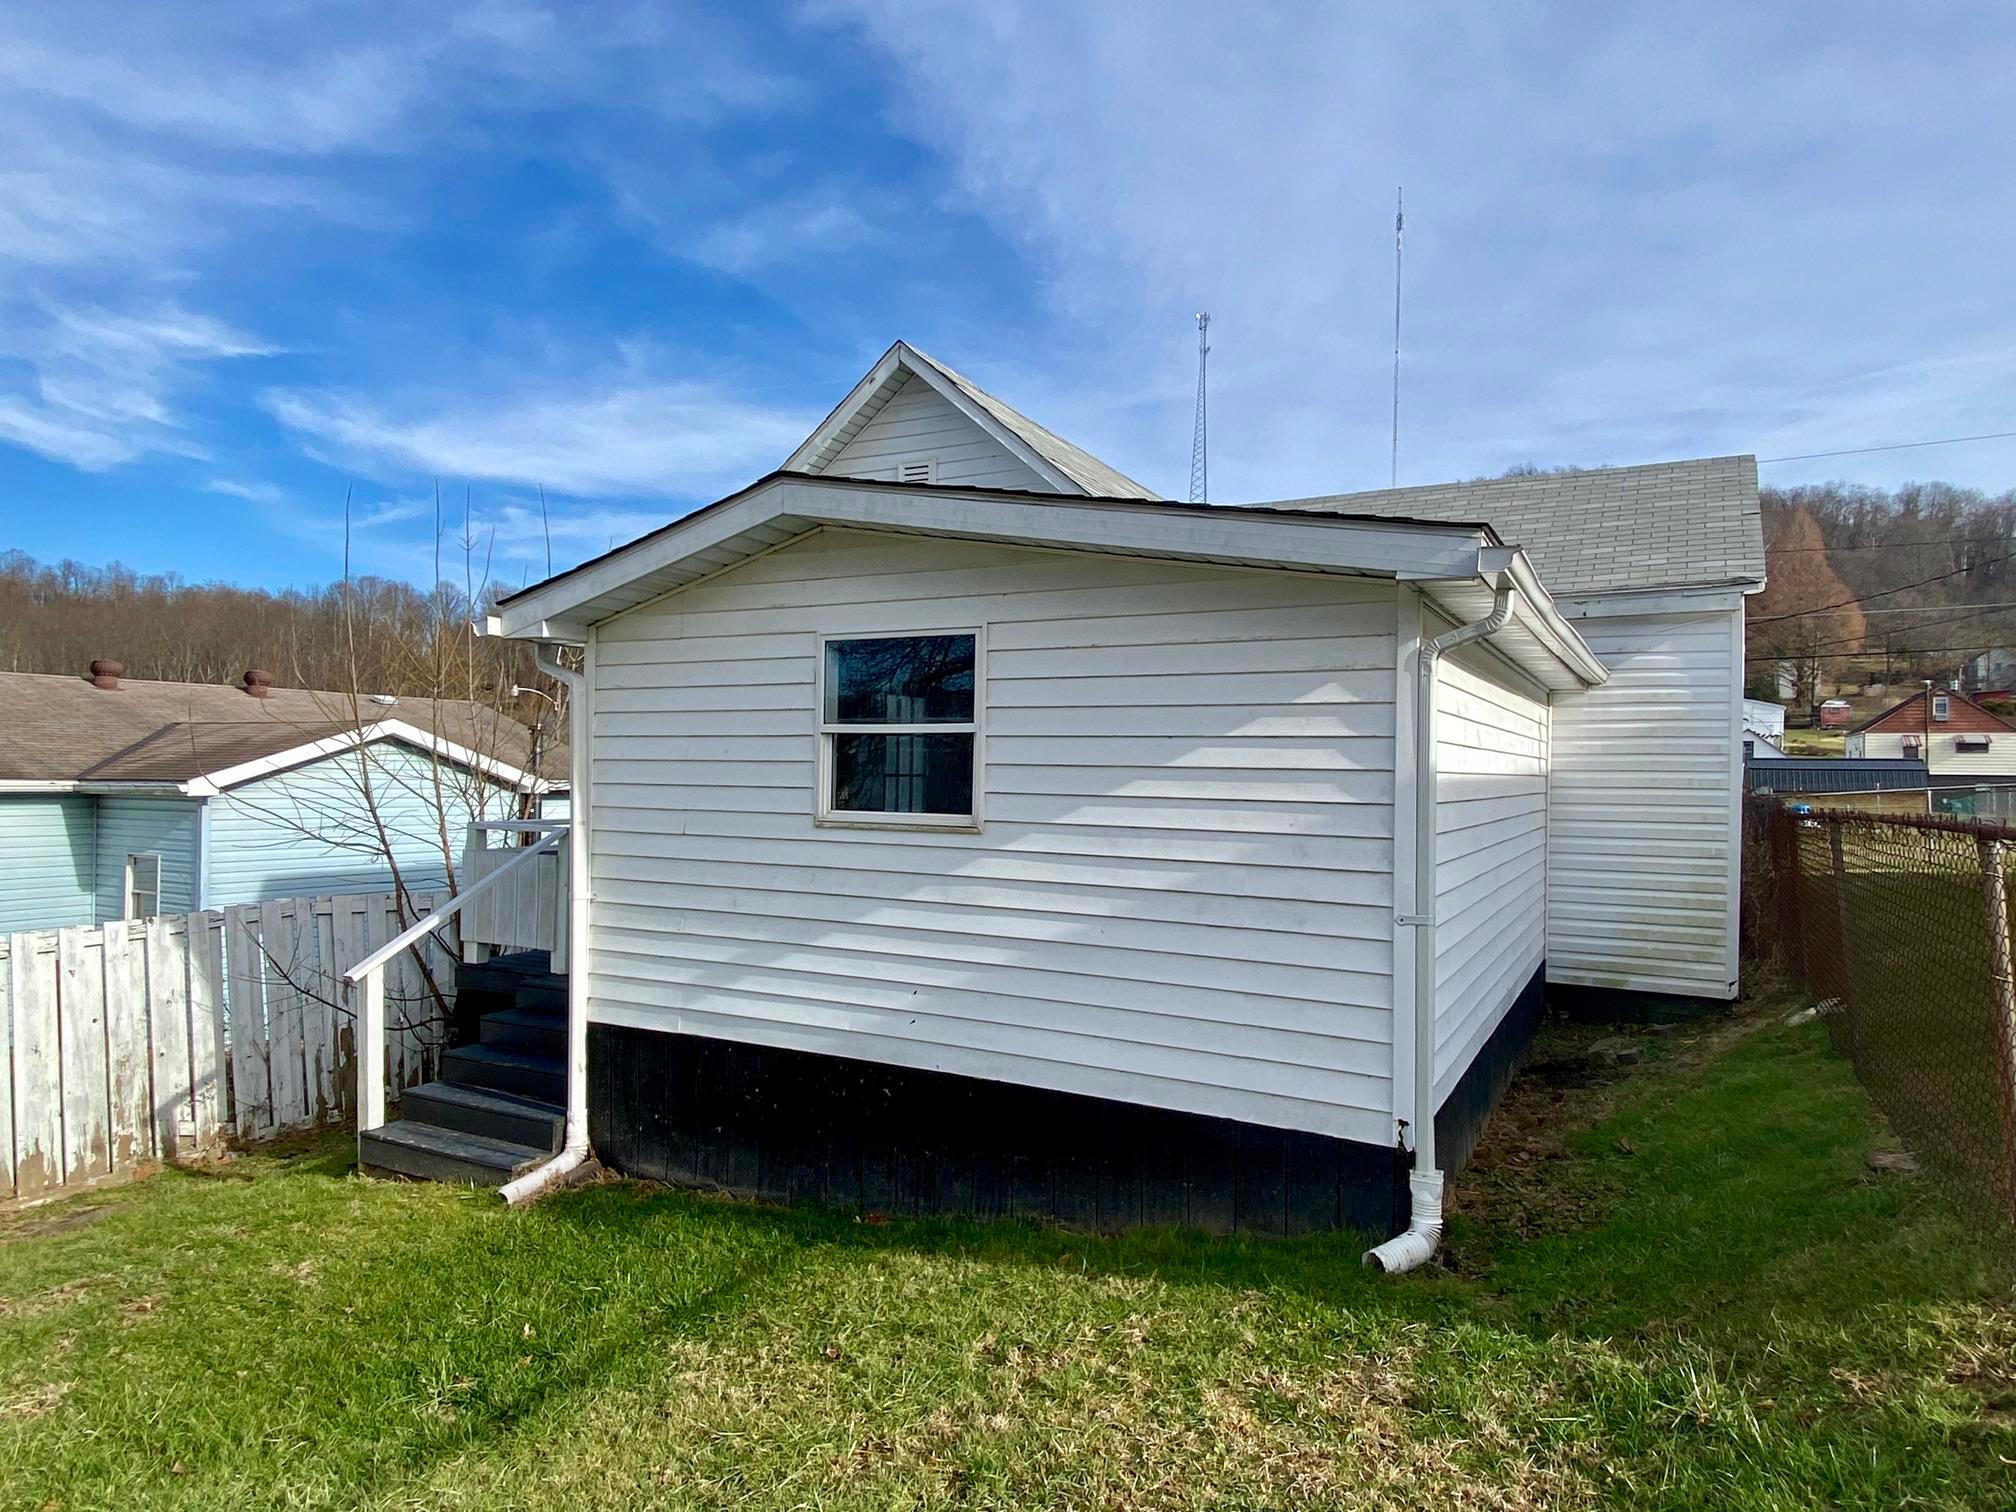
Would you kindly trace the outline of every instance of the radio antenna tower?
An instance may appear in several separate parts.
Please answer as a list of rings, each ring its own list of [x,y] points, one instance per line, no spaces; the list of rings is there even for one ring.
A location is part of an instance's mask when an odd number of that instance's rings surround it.
[[[1400,394],[1401,316],[1401,281],[1404,214],[1403,190],[1396,189],[1395,254],[1395,292],[1391,462],[1390,487],[1397,487],[1397,467]]]
[[[1207,336],[1210,314],[1201,312],[1195,316],[1198,330],[1198,375],[1196,405],[1190,473],[1190,502],[1207,502],[1208,490],[1207,434],[1207,366],[1209,350]]]

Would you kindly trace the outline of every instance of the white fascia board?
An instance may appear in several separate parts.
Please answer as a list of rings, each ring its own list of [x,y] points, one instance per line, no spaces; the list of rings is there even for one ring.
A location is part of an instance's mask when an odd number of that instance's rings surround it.
[[[0,796],[97,795],[114,796],[123,794],[136,795],[180,796],[184,794],[184,784],[165,780],[93,781],[86,779],[0,779]]]
[[[811,464],[864,405],[868,398],[902,366],[903,345],[900,341],[890,347],[869,371],[785,461],[780,471],[812,471]]]
[[[180,786],[186,796],[212,797],[237,786],[381,740],[398,740],[521,791],[544,792],[545,782],[509,764],[479,754],[459,744],[396,719],[387,719],[312,741],[290,749],[203,775]]]
[[[1636,614],[1697,613],[1741,610],[1746,597],[1759,589],[1724,584],[1689,588],[1668,588],[1565,595],[1556,601],[1562,613],[1568,619],[1611,617]]]
[[[498,633],[508,638],[547,639],[556,623],[575,628],[590,618],[593,601],[640,578],[712,550],[779,517],[812,526],[887,530],[1007,544],[1149,555],[1163,559],[1280,569],[1362,573],[1371,576],[1445,578],[1474,575],[1478,551],[1489,543],[1486,532],[1470,526],[1412,524],[1161,501],[1112,501],[1070,496],[1024,496],[985,491],[883,487],[866,480],[818,481],[781,475],[502,605],[492,617]]]

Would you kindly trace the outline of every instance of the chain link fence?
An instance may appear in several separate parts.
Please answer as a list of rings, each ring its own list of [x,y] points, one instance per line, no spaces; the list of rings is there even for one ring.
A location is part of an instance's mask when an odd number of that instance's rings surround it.
[[[1797,812],[1767,801],[1747,813],[1744,890],[1746,944],[1753,962],[1774,957],[1814,998],[1832,1038],[1922,1166],[1977,1215],[2016,1231],[2016,960],[2012,960],[2012,862],[2016,862],[2016,830],[1940,817],[1881,816],[1854,812]]]

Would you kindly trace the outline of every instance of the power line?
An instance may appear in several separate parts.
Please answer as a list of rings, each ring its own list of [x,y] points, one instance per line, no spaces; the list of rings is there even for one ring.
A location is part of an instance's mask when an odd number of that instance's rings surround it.
[[[2008,544],[2007,538],[1993,540],[1971,537],[1945,537],[1906,541],[1873,543],[1860,545],[1818,546],[1767,546],[1767,555],[1798,552],[1820,552],[1824,553],[1889,549],[1900,549],[1944,545],[1969,545]]]
[[[1753,624],[1765,624],[1810,616],[1864,603],[1966,574],[1978,568],[1986,568],[2016,559],[2016,553],[1984,562],[1970,564],[1920,580],[1865,596],[1853,597],[1827,605],[1760,618],[1749,622]]]
[[[1810,460],[1985,441],[1990,440],[2016,438],[2016,430],[1931,440],[1888,444],[1823,452],[1758,459],[1758,466],[1801,460]]]

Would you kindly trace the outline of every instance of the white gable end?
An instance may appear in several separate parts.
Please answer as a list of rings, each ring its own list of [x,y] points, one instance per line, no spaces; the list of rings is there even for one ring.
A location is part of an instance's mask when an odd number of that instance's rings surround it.
[[[948,485],[983,486],[1050,492],[1059,491],[915,374],[906,376],[890,398],[819,471],[823,474],[889,481],[925,481]],[[917,476],[928,467],[929,476]]]

